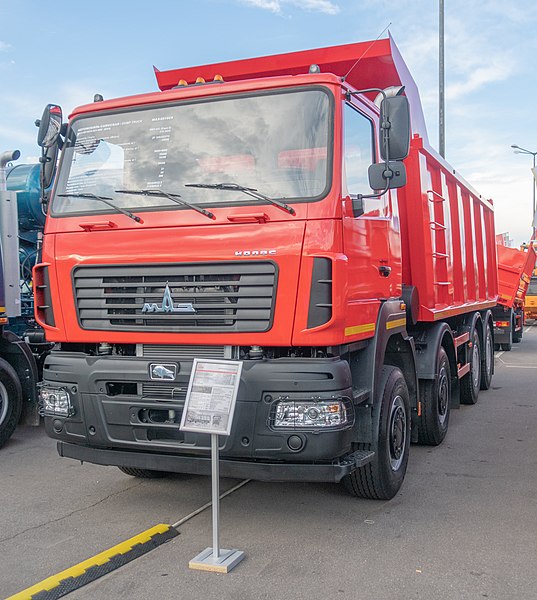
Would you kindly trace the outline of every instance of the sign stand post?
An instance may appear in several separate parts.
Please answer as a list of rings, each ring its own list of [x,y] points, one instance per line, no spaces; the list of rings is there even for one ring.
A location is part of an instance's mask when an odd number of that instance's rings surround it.
[[[228,573],[244,558],[244,552],[234,549],[221,549],[219,542],[220,501],[219,486],[219,435],[229,435],[231,427],[242,366],[241,362],[194,359],[193,367],[186,398],[180,429],[200,433],[209,433],[211,437],[212,510],[213,546],[205,549],[188,563],[190,569]]]
[[[219,496],[219,459],[218,434],[211,434],[212,487],[212,516],[213,538],[213,548],[208,547],[189,562],[189,568],[198,570],[213,571],[226,573],[232,570],[244,557],[244,552],[234,549],[230,550],[226,549],[220,549],[219,542],[219,519],[220,515]]]

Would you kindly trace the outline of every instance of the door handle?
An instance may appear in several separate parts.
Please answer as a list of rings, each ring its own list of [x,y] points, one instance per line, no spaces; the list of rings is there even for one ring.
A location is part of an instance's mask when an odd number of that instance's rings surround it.
[[[379,273],[382,277],[389,277],[391,273],[391,267],[383,265],[378,267]]]
[[[259,223],[263,223],[269,220],[269,216],[264,213],[249,213],[247,214],[230,215],[226,217],[230,222],[243,223],[255,222]]]

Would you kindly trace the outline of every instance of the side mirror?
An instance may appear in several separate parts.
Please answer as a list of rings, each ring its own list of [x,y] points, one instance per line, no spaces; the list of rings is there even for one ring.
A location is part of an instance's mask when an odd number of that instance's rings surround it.
[[[369,166],[368,173],[370,187],[374,190],[383,190],[403,187],[406,183],[406,169],[404,164],[399,161],[391,161],[388,163],[376,163]]]
[[[382,158],[392,160],[399,161],[404,159],[408,156],[410,141],[410,112],[408,99],[404,96],[392,96],[383,99],[380,106],[380,120],[382,131],[380,143],[380,153]]]
[[[37,144],[43,148],[49,148],[55,145],[58,140],[62,124],[62,110],[60,106],[53,104],[48,104],[45,108],[41,119],[39,123],[39,129],[37,139]]]

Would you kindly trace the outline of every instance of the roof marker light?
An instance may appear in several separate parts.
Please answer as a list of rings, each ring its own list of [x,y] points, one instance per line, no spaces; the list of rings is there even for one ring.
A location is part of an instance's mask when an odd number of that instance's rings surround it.
[[[317,74],[321,72],[319,65],[315,64],[311,64],[309,68],[309,74]]]
[[[197,77],[195,83],[196,84],[203,84],[205,83],[205,79],[202,77]]]
[[[187,86],[188,84],[186,80],[182,79],[178,81],[177,87],[182,86],[180,87],[184,86]]]
[[[218,82],[224,82],[222,75],[218,74],[216,74],[213,81]]]

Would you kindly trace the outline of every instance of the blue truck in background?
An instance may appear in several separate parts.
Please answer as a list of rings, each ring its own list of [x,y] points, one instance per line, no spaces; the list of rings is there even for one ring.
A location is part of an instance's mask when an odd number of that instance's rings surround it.
[[[38,425],[40,421],[37,386],[42,376],[43,361],[52,346],[46,342],[43,330],[35,323],[34,316],[32,277],[32,267],[37,262],[45,218],[40,180],[40,164],[12,165],[21,154],[17,150],[0,153],[0,449],[13,433],[19,422],[29,425]]]

